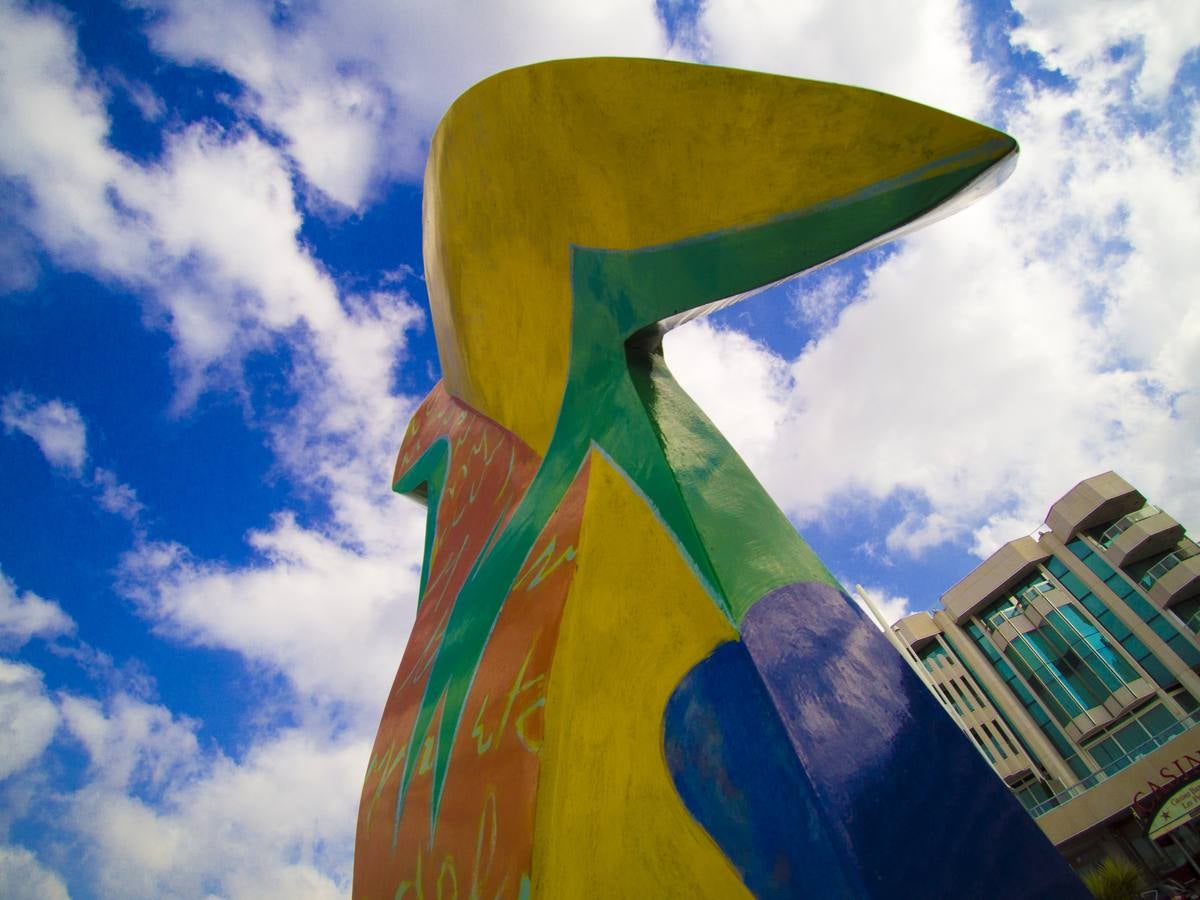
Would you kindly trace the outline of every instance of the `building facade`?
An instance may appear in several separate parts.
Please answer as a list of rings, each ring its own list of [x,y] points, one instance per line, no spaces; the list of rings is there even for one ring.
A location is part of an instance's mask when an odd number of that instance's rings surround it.
[[[1200,878],[1200,573],[1200,548],[1179,523],[1113,472],[1082,481],[1052,506],[1039,533],[1009,542],[942,596],[939,611],[909,615],[892,629],[949,712],[1072,865],[1084,872],[1108,856],[1123,855],[1154,876],[1190,871]]]

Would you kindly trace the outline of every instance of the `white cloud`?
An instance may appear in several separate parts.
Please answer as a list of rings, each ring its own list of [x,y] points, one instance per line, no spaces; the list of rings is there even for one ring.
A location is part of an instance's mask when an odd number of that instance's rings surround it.
[[[1023,45],[1044,57],[1048,65],[1073,76],[1098,68],[1112,68],[1111,51],[1122,47],[1138,70],[1134,77],[1135,87],[1145,100],[1161,102],[1163,93],[1169,88],[1185,55],[1200,43],[1200,8],[1194,4],[1179,4],[1164,0],[1098,0],[1086,3],[1073,3],[1060,0],[1017,0],[1012,4],[1023,20],[1011,37],[1013,45]]]
[[[0,401],[0,418],[7,432],[20,432],[34,440],[45,457],[52,465],[79,480],[84,480],[85,466],[88,458],[86,425],[77,407],[57,399],[43,400],[21,391],[12,391]],[[133,488],[120,482],[112,471],[96,466],[91,477],[91,486],[97,491],[96,500],[102,509],[135,522],[143,508]]]
[[[76,624],[57,603],[42,598],[31,592],[18,595],[16,585],[0,571],[0,648],[10,650],[18,649],[33,638],[47,639],[73,632]]]
[[[353,840],[354,816],[368,747],[362,743],[318,743],[295,731],[258,744],[239,765],[221,756],[210,761],[201,777],[169,785],[154,805],[113,784],[91,783],[71,798],[72,826],[88,847],[87,874],[101,896],[142,897],[189,896],[333,898],[345,896],[349,886],[349,861]]]
[[[87,457],[85,424],[77,408],[56,399],[42,401],[22,391],[13,391],[6,395],[0,403],[0,418],[7,433],[20,432],[33,439],[49,463],[77,476],[81,475]]]
[[[788,287],[788,299],[801,323],[819,336],[829,331],[836,323],[837,318],[851,293],[850,278],[844,273],[828,270],[814,274],[811,278],[794,280]]]
[[[58,875],[43,866],[32,852],[20,846],[0,845],[0,893],[9,900],[66,900],[70,896]]]
[[[187,719],[178,719],[164,707],[147,703],[125,694],[118,694],[105,706],[95,700],[67,695],[61,700],[61,713],[67,731],[84,745],[90,760],[95,783],[116,789],[139,788],[155,791],[184,779],[193,773],[199,762],[199,747],[194,732],[197,724]]]
[[[203,645],[232,648],[287,675],[300,695],[321,702],[343,704],[363,727],[373,729],[414,617],[425,511],[407,501],[391,497],[396,514],[387,517],[396,542],[367,552],[347,546],[315,530],[300,527],[291,515],[280,516],[269,531],[251,533],[248,540],[259,556],[255,563],[239,568],[196,561],[180,546],[149,544],[130,554],[124,562],[126,590],[139,601],[143,611],[174,637]]]
[[[143,165],[112,149],[103,90],[78,61],[72,33],[55,15],[0,4],[0,169],[24,191],[15,230],[35,236],[58,264],[116,284],[146,299],[148,319],[171,334],[181,409],[204,390],[237,383],[247,353],[287,344],[294,408],[248,411],[292,485],[327,502],[332,515],[317,522],[285,511],[247,537],[253,559],[241,566],[201,558],[168,540],[138,542],[122,565],[123,586],[160,633],[203,646],[230,648],[289,681],[298,728],[254,736],[237,760],[199,739],[198,723],[117,690],[105,699],[48,696],[35,669],[0,668],[14,779],[27,776],[57,731],[79,741],[91,762],[82,788],[64,795],[60,825],[96,893],[124,896],[336,896],[347,892],[356,802],[376,719],[413,617],[424,512],[390,495],[386,480],[413,398],[395,395],[391,375],[420,316],[402,291],[347,295],[298,236],[303,214],[293,186],[297,172],[335,204],[360,208],[384,179],[418,174],[429,130],[454,93],[493,70],[546,55],[668,52],[652,3],[440,5],[423,10],[359,1],[340,5],[162,4],[152,30],[155,45],[181,62],[206,61],[230,72],[247,87],[236,107],[284,136],[284,152],[249,127],[194,123],[168,129],[159,161]],[[998,199],[913,240],[872,274],[858,295],[834,280],[798,304],[819,338],[798,360],[783,360],[745,336],[699,323],[669,338],[670,364],[795,518],[813,518],[835,501],[912,500],[888,537],[889,551],[915,553],[948,538],[983,548],[1011,523],[1040,520],[1045,504],[1081,477],[1113,464],[1179,514],[1200,508],[1200,488],[1189,466],[1200,420],[1193,360],[1198,358],[1190,256],[1198,244],[1195,148],[1176,153],[1157,131],[1135,136],[1103,114],[1109,96],[1101,59],[1073,95],[1029,92],[1010,125],[1026,149],[1017,177]],[[712,60],[862,83],[971,113],[986,104],[988,76],[969,56],[958,6],[932,1],[903,16],[853,2],[748,12],[711,0],[700,20]],[[18,637],[56,634],[55,605],[10,588],[2,619]],[[136,518],[137,495],[105,468],[92,477],[105,508]],[[1054,42],[1050,26],[1030,14],[1028,42]],[[909,611],[908,600],[875,588],[892,618]],[[1117,240],[1133,248],[1127,257],[1104,254]]]
[[[166,2],[153,3],[157,16],[149,32],[157,50],[185,64],[208,63],[230,72],[249,88],[240,106],[283,134],[304,178],[337,204],[359,208],[381,178],[396,176],[416,178],[422,170],[426,143],[436,121],[457,94],[493,72],[545,59],[597,55],[661,56],[669,49],[652,0],[618,0],[601,4],[565,4],[551,0],[514,0],[502,3],[453,2],[404,4],[364,0],[292,8],[283,22],[267,6],[229,1],[200,4]]]
[[[916,3],[882,4],[868,0],[826,0],[798,3],[787,0],[707,0],[702,7],[698,25],[711,62],[807,78],[852,84],[884,91],[970,117],[981,115],[988,101],[989,76],[983,64],[972,61],[964,6],[955,0],[922,0]]]
[[[118,282],[151,298],[151,311],[175,339],[171,357],[180,379],[178,405],[186,408],[209,384],[235,381],[244,355],[284,338],[309,342],[332,377],[354,384],[381,384],[386,397],[391,368],[400,353],[404,328],[413,325],[415,313],[401,293],[341,298],[333,281],[296,237],[302,220],[294,195],[288,161],[264,140],[244,128],[224,130],[208,122],[166,132],[164,154],[156,164],[142,165],[113,150],[105,141],[109,125],[101,90],[79,65],[73,35],[55,16],[0,5],[0,134],[0,171],[21,184],[30,201],[21,221],[64,266]],[[371,342],[369,357],[357,361],[345,348]],[[222,20],[221,34],[234,34]]]
[[[64,732],[83,745],[89,764],[83,785],[54,799],[60,813],[49,824],[46,839],[75,848],[62,874],[89,886],[89,895],[136,898],[185,896],[333,898],[346,895],[356,806],[369,746],[363,739],[335,737],[326,732],[289,729],[256,742],[239,761],[198,745],[195,722],[175,716],[163,707],[118,693],[105,702],[65,694],[60,701]]]
[[[255,736],[239,761],[199,744],[195,722],[122,692],[130,678],[113,679],[117,692],[104,701],[69,694],[59,701],[66,732],[84,747],[91,762],[85,787],[67,797],[63,826],[96,893],[115,896],[342,896],[347,891],[356,806],[372,734],[411,623],[423,540],[423,511],[391,494],[387,480],[413,400],[393,393],[393,369],[403,359],[405,334],[422,316],[399,290],[345,296],[297,237],[301,222],[288,159],[251,131],[197,124],[166,132],[164,153],[154,165],[139,164],[110,148],[102,93],[77,60],[72,34],[55,16],[0,5],[0,169],[21,183],[30,200],[22,222],[60,264],[117,284],[146,298],[148,320],[171,333],[180,408],[208,388],[236,383],[246,353],[287,343],[290,381],[299,402],[287,409],[248,409],[253,424],[266,430],[282,473],[327,504],[333,515],[313,524],[286,512],[247,538],[256,556],[241,568],[200,559],[169,541],[147,544],[140,533],[123,569],[124,585],[156,627],[188,642],[237,650],[252,663],[284,675],[294,690],[285,699],[301,728]],[[95,469],[91,482],[103,507],[136,519],[137,494],[107,469]],[[42,693],[43,732],[24,728],[21,766],[42,750],[60,713]],[[104,654],[81,644],[80,662],[112,669]],[[20,683],[29,695],[35,672]]]
[[[685,363],[671,361],[682,382],[704,408],[728,406],[742,393],[754,408],[774,415],[772,424],[731,436],[776,498],[801,523],[815,519],[833,503],[872,506],[899,497],[906,511],[888,534],[887,549],[915,555],[946,541],[961,542],[981,554],[1041,523],[1049,504],[1082,478],[1114,467],[1185,523],[1200,523],[1200,483],[1193,462],[1200,431],[1200,310],[1193,301],[1200,289],[1192,258],[1200,240],[1200,144],[1174,147],[1163,109],[1154,128],[1132,133],[1117,104],[1123,84],[1112,71],[1082,78],[1073,93],[1027,88],[1008,125],[1024,146],[1017,172],[996,196],[911,238],[871,273],[858,293],[818,307],[842,307],[832,329],[819,322],[817,338],[788,368],[787,378],[746,379],[747,362],[723,363],[745,340],[698,322],[687,327],[707,336],[672,335],[668,341],[729,346],[727,353],[706,350],[702,379]],[[759,350],[760,366],[776,368],[780,362]],[[1195,115],[1195,106],[1171,115]]]
[[[8,778],[38,758],[50,742],[59,725],[59,714],[54,704],[46,694],[39,671],[29,666],[0,659],[0,779]]]
[[[705,413],[753,469],[765,465],[783,437],[781,432],[787,412],[786,399],[793,387],[786,362],[740,331],[715,329],[703,322],[697,327],[682,328],[668,333],[664,347],[665,360],[678,381],[699,401]]]
[[[144,506],[137,498],[136,491],[130,486],[120,482],[112,471],[97,467],[93,474],[93,484],[99,491],[97,502],[104,510],[135,522]]]

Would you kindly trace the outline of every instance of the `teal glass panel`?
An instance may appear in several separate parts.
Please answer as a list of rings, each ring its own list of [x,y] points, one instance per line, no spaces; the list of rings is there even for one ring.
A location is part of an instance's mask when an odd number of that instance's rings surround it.
[[[1116,741],[1124,754],[1131,754],[1138,750],[1149,741],[1150,735],[1140,720],[1136,720],[1117,730],[1110,739]]]
[[[1045,708],[1017,677],[1013,669],[1002,657],[980,628],[973,622],[967,625],[966,629],[972,640],[993,666],[1010,691],[1015,695],[1025,708],[1027,713],[1051,743],[1059,754],[1065,759],[1077,778],[1086,778],[1090,773],[1088,767],[1074,755],[1075,750],[1051,719]],[[1020,734],[1019,730],[1013,729],[1015,734]]]
[[[1140,666],[1141,665],[1154,681],[1158,685],[1165,688],[1170,687],[1178,683],[1178,679],[1154,656],[1148,654],[1145,659],[1139,661]]]
[[[1190,667],[1194,667],[1200,664],[1200,653],[1192,643],[1184,636],[1176,632],[1175,636],[1171,639],[1168,643],[1172,650]]]
[[[1109,566],[1080,538],[1068,545],[1069,549],[1096,573],[1117,596],[1168,645],[1171,651],[1190,667],[1200,667],[1200,650],[1167,619],[1133,588],[1132,584]],[[1160,686],[1172,685],[1178,681],[1158,659],[1152,656],[1142,643],[1128,634],[1128,630],[1113,616],[1103,614],[1097,611],[1102,604],[1073,573],[1066,571],[1065,565],[1055,559],[1049,567],[1052,571],[1062,568],[1065,574],[1057,577],[1084,605]],[[1141,652],[1134,651],[1134,641]]]
[[[1139,718],[1149,735],[1153,736],[1171,732],[1177,729],[1182,732],[1182,726],[1180,726],[1175,716],[1164,706],[1160,704],[1154,704]]]
[[[1114,739],[1109,737],[1088,748],[1094,759],[1104,772],[1109,775],[1113,774],[1118,770],[1117,763],[1123,752]]]
[[[1134,592],[1133,586],[1125,579],[1118,574],[1113,575],[1104,582],[1118,597],[1125,598]]]
[[[1133,655],[1133,651],[1127,643],[1132,640],[1136,641],[1129,629],[1116,614],[1100,605],[1104,612],[1095,614],[1101,625],[1107,632]],[[1088,607],[1090,612],[1092,607]]]
[[[1146,623],[1151,627],[1152,631],[1166,642],[1170,642],[1174,638],[1178,637],[1178,631],[1160,615],[1156,615]]]
[[[1077,756],[1069,756],[1066,760],[1069,766],[1077,778],[1086,779],[1091,774],[1090,770],[1084,762]],[[1060,753],[1063,752],[1060,748]]]
[[[995,764],[995,758],[984,742],[983,742],[972,729],[971,735],[977,745],[985,755],[990,763]]]
[[[1125,602],[1135,613],[1142,620],[1148,622],[1158,615],[1157,610],[1139,594],[1134,594],[1125,598]]]
[[[1058,578],[1066,589],[1077,598],[1081,598],[1090,592],[1089,589],[1079,577],[1072,572],[1067,572]]]
[[[1051,796],[1050,790],[1043,782],[1034,781],[1014,791],[1014,794],[1028,812],[1040,804],[1049,800]]]
[[[1084,564],[1104,582],[1115,575],[1114,571],[1097,553],[1093,553],[1083,559]]]

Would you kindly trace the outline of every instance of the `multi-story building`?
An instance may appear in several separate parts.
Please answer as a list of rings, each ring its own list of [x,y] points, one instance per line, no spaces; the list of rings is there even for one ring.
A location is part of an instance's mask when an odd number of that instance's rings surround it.
[[[1009,542],[941,597],[941,609],[902,618],[892,629],[925,671],[931,688],[1064,855],[1081,872],[1108,856],[1123,855],[1156,876],[1187,867],[1200,876],[1200,565],[1200,549],[1178,522],[1113,472],[1086,479],[1053,505],[1039,533]]]

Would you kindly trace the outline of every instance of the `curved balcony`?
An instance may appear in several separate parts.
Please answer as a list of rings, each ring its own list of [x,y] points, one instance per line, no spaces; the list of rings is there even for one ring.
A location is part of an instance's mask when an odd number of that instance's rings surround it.
[[[1123,518],[1106,531],[1100,541],[1107,546],[1109,560],[1119,566],[1129,565],[1163,552],[1173,547],[1184,537],[1185,531],[1182,525],[1168,514],[1152,507]],[[1116,534],[1108,535],[1120,527]]]

